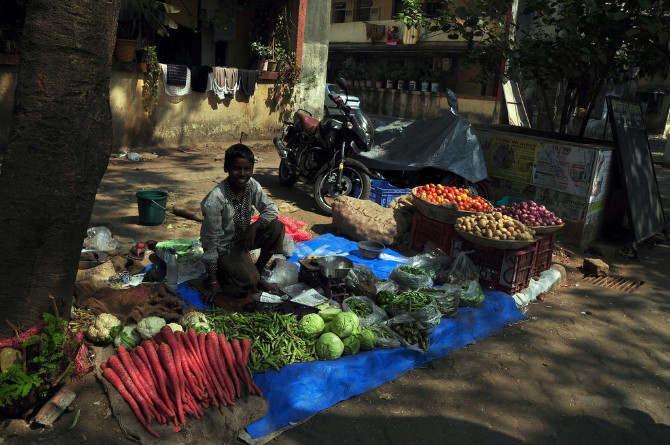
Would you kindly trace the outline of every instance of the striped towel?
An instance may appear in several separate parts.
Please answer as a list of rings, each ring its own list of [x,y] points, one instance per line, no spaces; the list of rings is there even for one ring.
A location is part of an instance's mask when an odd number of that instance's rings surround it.
[[[167,84],[173,86],[179,86],[183,87],[186,86],[186,81],[188,68],[184,65],[177,65],[167,64]]]

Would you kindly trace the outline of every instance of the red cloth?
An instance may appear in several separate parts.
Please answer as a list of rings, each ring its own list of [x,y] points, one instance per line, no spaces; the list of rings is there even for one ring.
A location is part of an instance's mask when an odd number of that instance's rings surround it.
[[[286,229],[286,234],[291,236],[294,242],[298,242],[307,241],[312,239],[312,235],[306,232],[301,230],[307,223],[303,221],[299,221],[293,218],[285,216],[281,216],[277,219],[285,225]],[[258,216],[254,216],[251,221],[251,223],[255,222],[258,218]]]

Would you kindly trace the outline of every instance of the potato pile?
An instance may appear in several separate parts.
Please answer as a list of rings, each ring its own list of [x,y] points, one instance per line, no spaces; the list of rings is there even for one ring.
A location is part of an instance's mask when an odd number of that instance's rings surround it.
[[[489,213],[479,212],[472,216],[460,217],[456,220],[455,229],[479,236],[497,240],[532,240],[535,232],[529,229],[521,222],[499,212]]]

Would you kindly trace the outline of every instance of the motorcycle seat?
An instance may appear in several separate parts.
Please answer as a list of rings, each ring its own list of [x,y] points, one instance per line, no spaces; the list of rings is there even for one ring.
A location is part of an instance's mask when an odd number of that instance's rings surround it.
[[[319,120],[305,113],[298,112],[299,121],[303,131],[312,136],[316,134],[319,124]]]

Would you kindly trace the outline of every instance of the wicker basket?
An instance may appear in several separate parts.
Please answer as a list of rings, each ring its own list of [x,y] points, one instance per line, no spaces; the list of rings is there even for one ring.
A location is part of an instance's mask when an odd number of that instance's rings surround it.
[[[534,230],[536,234],[550,234],[555,232],[561,229],[566,225],[564,224],[560,224],[562,225],[550,226],[528,226],[529,229]]]
[[[497,240],[476,235],[456,229],[454,230],[464,239],[472,243],[487,247],[491,247],[504,250],[517,250],[530,245],[536,242],[536,238],[529,240]]]
[[[441,204],[435,204],[417,196],[417,187],[412,189],[412,193],[414,200],[414,204],[419,212],[425,216],[434,220],[450,224],[455,224],[457,219],[460,217],[475,215],[477,212],[458,210],[455,203]]]

